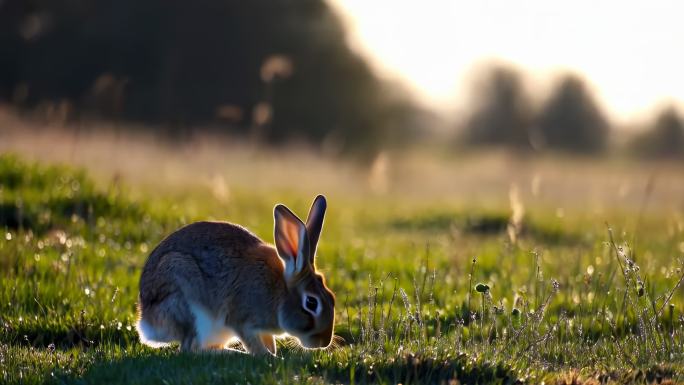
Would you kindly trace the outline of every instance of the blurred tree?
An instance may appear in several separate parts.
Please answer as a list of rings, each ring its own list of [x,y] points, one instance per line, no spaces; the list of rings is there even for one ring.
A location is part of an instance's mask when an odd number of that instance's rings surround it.
[[[536,128],[540,134],[543,145],[547,148],[588,154],[601,152],[606,148],[609,131],[609,126],[601,111],[586,88],[583,80],[574,75],[566,75],[560,82],[558,86],[540,112],[537,121]]]
[[[501,66],[497,66],[487,71],[483,81],[477,85],[474,93],[476,98],[474,111],[466,123],[466,139],[469,144],[480,145],[505,145],[521,150],[531,150],[530,136],[528,131],[531,118],[531,109],[529,101],[522,86],[520,75],[515,69]]]
[[[18,89],[24,105],[33,106],[46,101],[55,102],[68,99],[79,113],[153,123],[153,129],[171,131],[222,123],[235,131],[275,142],[299,138],[319,143],[330,137],[338,138],[347,150],[367,151],[379,146],[387,134],[402,135],[408,127],[406,121],[395,118],[397,109],[409,115],[414,108],[407,98],[386,92],[385,85],[374,76],[365,62],[348,48],[342,24],[324,0],[197,0],[193,1],[169,0],[3,0],[0,7],[0,98],[12,101]]]
[[[652,127],[652,129],[634,138],[629,146],[632,151],[641,156],[653,158],[680,158],[684,157],[684,121],[674,106],[669,106],[660,111]]]

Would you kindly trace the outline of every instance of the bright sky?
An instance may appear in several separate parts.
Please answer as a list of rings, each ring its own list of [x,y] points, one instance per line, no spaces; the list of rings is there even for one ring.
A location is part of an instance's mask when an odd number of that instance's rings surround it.
[[[615,118],[623,119],[647,113],[669,101],[684,102],[684,2],[675,1],[583,0],[565,1],[531,0],[467,1],[445,0],[328,0],[341,11],[350,31],[350,44],[372,60],[374,67],[385,76],[402,78],[436,107],[445,108],[465,102],[463,96],[469,85],[468,78],[476,64],[493,58],[516,64],[536,79],[549,79],[565,70],[571,70],[585,76],[602,104]]]

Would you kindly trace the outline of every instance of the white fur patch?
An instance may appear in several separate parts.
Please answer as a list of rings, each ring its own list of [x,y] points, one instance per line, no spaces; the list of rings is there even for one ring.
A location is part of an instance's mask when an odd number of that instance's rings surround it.
[[[144,320],[140,319],[136,325],[136,329],[139,335],[141,343],[154,348],[158,348],[168,346],[170,341],[166,335],[166,333],[161,332]]]
[[[236,338],[235,334],[231,329],[226,326],[224,321],[225,317],[220,317],[216,318],[202,306],[195,304],[190,304],[190,309],[195,318],[195,326],[197,337],[199,344],[203,349],[211,346],[218,345],[224,347],[233,342]]]

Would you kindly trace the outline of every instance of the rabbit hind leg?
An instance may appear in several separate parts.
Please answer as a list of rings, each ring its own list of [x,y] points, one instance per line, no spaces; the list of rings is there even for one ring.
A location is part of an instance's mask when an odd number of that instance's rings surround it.
[[[155,348],[167,346],[174,342],[180,342],[182,351],[191,350],[197,350],[196,343],[193,342],[195,335],[194,320],[187,303],[179,291],[166,297],[162,302],[141,311],[141,316],[136,326],[142,343]]]

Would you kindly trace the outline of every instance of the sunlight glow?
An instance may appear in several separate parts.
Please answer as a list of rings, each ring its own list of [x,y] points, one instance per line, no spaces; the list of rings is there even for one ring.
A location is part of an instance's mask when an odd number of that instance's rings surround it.
[[[350,32],[350,45],[371,59],[381,76],[402,78],[432,105],[442,108],[452,108],[465,102],[461,95],[469,89],[468,77],[477,65],[492,59],[513,63],[535,78],[547,79],[565,71],[574,71],[586,77],[597,94],[597,98],[614,116],[619,118],[650,111],[664,102],[684,99],[684,50],[680,49],[684,41],[684,3],[673,1],[636,2],[615,0],[597,1],[550,2],[541,0],[513,1],[471,1],[423,0],[418,2],[407,0],[328,0],[341,12]]]

